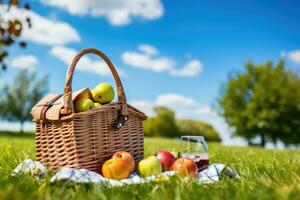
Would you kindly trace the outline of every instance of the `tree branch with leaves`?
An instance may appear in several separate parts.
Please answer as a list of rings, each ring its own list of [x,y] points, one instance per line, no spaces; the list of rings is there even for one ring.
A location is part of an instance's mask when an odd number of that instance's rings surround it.
[[[0,16],[0,64],[1,70],[6,70],[7,66],[6,62],[5,64],[5,60],[9,55],[8,48],[13,45],[17,43],[21,48],[26,48],[27,45],[26,42],[20,39],[23,29],[24,31],[24,25],[31,29],[31,20],[28,16],[26,19],[13,18],[9,18],[5,17],[10,11],[10,10],[12,6],[28,10],[30,9],[30,7],[29,3],[22,3],[18,0],[11,0],[7,1],[3,0],[0,0],[0,6],[4,9],[1,9]]]

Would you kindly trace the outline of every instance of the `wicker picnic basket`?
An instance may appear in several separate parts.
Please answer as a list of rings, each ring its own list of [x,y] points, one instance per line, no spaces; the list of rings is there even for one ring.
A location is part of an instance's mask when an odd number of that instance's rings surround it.
[[[136,162],[140,161],[144,155],[144,141],[143,122],[146,118],[145,114],[131,106],[127,104],[124,90],[121,81],[117,72],[111,61],[100,51],[88,48],[83,50],[76,55],[69,66],[67,71],[64,91],[64,95],[50,94],[45,97],[34,106],[32,110],[33,119],[36,123],[36,158],[51,169],[57,169],[63,167],[83,168],[94,171],[99,172],[103,163],[112,156],[113,153],[119,150],[124,150],[132,154]],[[72,88],[71,90],[73,72],[77,63],[83,55],[89,53],[96,54],[106,62],[116,82],[118,97],[118,102],[108,104],[98,108],[79,113],[74,113],[73,102],[74,96],[79,94],[72,93]]]

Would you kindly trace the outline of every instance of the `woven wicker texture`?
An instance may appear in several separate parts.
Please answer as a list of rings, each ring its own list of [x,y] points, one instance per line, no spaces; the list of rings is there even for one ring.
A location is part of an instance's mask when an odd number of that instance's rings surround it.
[[[95,49],[86,49],[77,54],[68,69],[64,93],[64,106],[62,110],[63,117],[58,120],[44,120],[36,122],[36,158],[51,169],[55,169],[65,167],[83,168],[97,172],[100,172],[102,164],[111,157],[113,153],[119,150],[124,150],[132,154],[136,162],[140,161],[144,155],[144,143],[143,120],[147,119],[143,113],[126,103],[126,97],[119,77],[114,67],[107,57],[101,52]],[[93,53],[103,58],[111,70],[116,81],[119,99],[117,103],[112,103],[99,108],[94,109],[79,113],[74,113],[72,99],[71,85],[72,81],[72,76],[76,65],[80,58],[87,53]]]

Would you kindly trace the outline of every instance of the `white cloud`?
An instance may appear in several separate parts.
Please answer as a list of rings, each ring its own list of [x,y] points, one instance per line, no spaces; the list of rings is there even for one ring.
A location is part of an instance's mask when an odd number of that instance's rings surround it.
[[[176,62],[172,59],[164,56],[160,56],[158,50],[154,47],[150,45],[146,44],[141,44],[138,48],[139,51],[127,51],[122,54],[122,58],[123,62],[133,67],[140,68],[153,71],[158,73],[162,72],[166,72],[173,76],[181,76],[185,77],[190,76],[195,76],[199,74],[202,70],[203,65],[200,60],[194,59],[189,61],[181,68],[176,68]]]
[[[36,64],[38,64],[38,59],[33,55],[22,55],[18,56],[14,58],[10,61],[10,66],[17,68],[32,70],[33,70]]]
[[[172,60],[166,57],[152,58],[151,54],[136,52],[125,52],[122,54],[122,58],[123,62],[129,65],[134,67],[139,68],[150,70],[156,72],[161,72],[170,71],[173,67],[174,64]]]
[[[100,60],[102,58],[98,58],[98,60],[92,60],[88,57],[87,56],[83,56],[80,60],[76,66],[76,69],[82,71],[95,73],[104,76],[111,75],[111,73],[107,64]],[[74,50],[74,49],[62,46],[54,46],[51,50],[51,54],[56,57],[60,60],[67,65],[69,65],[70,64],[72,60],[78,52],[79,51]],[[119,74],[122,76],[126,75],[124,71],[120,69],[117,69]]]
[[[283,52],[282,51],[281,56],[286,58],[297,64],[300,64],[300,48],[299,50],[295,50],[287,52]]]
[[[105,17],[111,24],[116,26],[130,24],[134,18],[139,17],[146,20],[153,20],[161,17],[164,13],[164,8],[162,2],[159,0],[97,0],[41,0],[43,4],[57,7],[63,9],[72,14],[81,16],[88,15],[95,17]]]
[[[141,100],[134,100],[129,103],[136,107],[150,116],[154,116],[155,114],[153,108],[157,106],[165,106],[173,110],[176,114],[176,118],[193,119],[197,120],[201,120],[210,124],[219,132],[221,137],[223,141],[222,143],[228,145],[246,145],[245,141],[239,138],[232,138],[230,134],[230,129],[223,118],[218,115],[214,109],[207,105],[203,105],[195,100],[195,99],[178,94],[172,93],[167,94],[162,94],[156,97],[155,101]]]
[[[130,23],[131,21],[129,14],[127,10],[123,10],[117,11],[118,10],[114,10],[107,14],[107,17],[109,21],[112,25],[117,25],[115,26],[121,25],[125,25]]]
[[[146,108],[145,112],[149,115],[153,115],[154,114],[152,108],[156,106],[165,106],[170,108],[176,112],[177,117],[182,118],[197,118],[198,115],[203,114],[210,114],[214,112],[209,106],[203,105],[202,105],[193,99],[179,94],[173,93],[168,93],[166,94],[162,94],[156,97],[157,98],[153,101],[141,100],[132,101],[131,103],[136,106],[142,110]]]
[[[138,49],[142,52],[146,54],[146,55],[153,56],[158,54],[158,50],[154,47],[150,45],[146,44],[143,44],[139,45]]]
[[[14,7],[11,7],[9,12],[7,12],[7,6],[0,5],[0,9],[1,17],[6,20],[11,19],[22,19],[24,25],[21,37],[26,40],[32,41],[36,43],[48,45],[61,45],[66,44],[72,42],[76,42],[80,41],[80,37],[76,29],[69,24],[64,22],[48,19],[30,10],[22,9]],[[30,28],[27,27],[27,23],[25,21],[28,16],[32,20],[32,27]]]
[[[194,59],[192,60],[191,60],[182,67],[184,68],[177,70],[173,69],[171,72],[171,75],[176,76],[195,76],[195,74],[197,74],[201,73],[203,65],[199,60]]]
[[[139,109],[145,113],[150,116],[154,116],[154,112],[153,109],[155,105],[154,106],[154,102],[149,101],[145,100],[132,100],[134,101],[130,101],[129,103]]]

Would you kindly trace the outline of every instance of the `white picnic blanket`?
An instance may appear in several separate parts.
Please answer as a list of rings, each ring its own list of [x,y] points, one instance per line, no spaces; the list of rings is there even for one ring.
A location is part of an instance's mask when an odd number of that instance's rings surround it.
[[[162,174],[157,176],[151,176],[144,178],[141,177],[136,173],[131,174],[128,178],[120,181],[105,178],[99,174],[85,169],[62,168],[52,176],[50,182],[65,181],[70,181],[76,183],[85,183],[106,184],[112,186],[122,186],[125,184],[139,184],[155,180],[159,178],[176,175],[174,171],[170,171],[162,172]],[[205,169],[198,173],[197,180],[201,183],[211,183],[216,182],[220,180],[221,176],[227,176],[233,178],[240,178],[238,174],[228,167],[223,164],[216,163],[210,165]],[[12,176],[17,176],[21,174],[29,174],[34,176],[38,179],[40,179],[47,173],[47,169],[44,165],[37,161],[34,161],[30,159],[26,159],[13,170]]]

